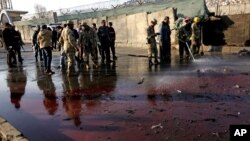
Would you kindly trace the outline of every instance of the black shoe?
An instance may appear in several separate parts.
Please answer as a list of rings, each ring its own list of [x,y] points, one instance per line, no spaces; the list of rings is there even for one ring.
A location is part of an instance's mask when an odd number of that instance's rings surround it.
[[[150,66],[154,64],[153,63],[150,59],[149,64]]]
[[[45,72],[47,73],[45,74],[53,75],[51,74],[55,74],[56,73],[50,70]]]
[[[156,60],[154,61],[155,65],[159,64],[159,62],[160,61]]]

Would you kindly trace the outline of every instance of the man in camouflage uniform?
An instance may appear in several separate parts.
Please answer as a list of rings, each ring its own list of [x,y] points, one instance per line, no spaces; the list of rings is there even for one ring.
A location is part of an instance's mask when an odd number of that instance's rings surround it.
[[[159,33],[155,33],[155,32],[154,28],[157,23],[157,21],[158,20],[154,19],[151,21],[151,25],[147,28],[147,35],[148,47],[148,51],[149,65],[153,65],[152,58],[153,53],[154,55],[154,60],[155,58],[154,62],[155,64],[159,64],[157,57],[158,59],[158,51],[155,37],[158,35],[159,35]]]
[[[189,59],[190,57],[189,47],[187,47],[191,45],[191,43],[190,38],[192,33],[191,26],[191,19],[188,17],[184,18],[180,18],[180,23],[178,28],[177,26],[177,34],[179,46],[179,53],[180,61],[182,62],[184,58],[184,51],[185,53],[185,59]]]
[[[98,62],[97,51],[97,44],[100,44],[95,30],[89,26],[88,27],[87,23],[83,23],[83,30],[80,35],[79,40],[79,45],[82,49],[83,50],[85,51],[86,63],[88,66],[89,62],[89,56],[91,53],[93,63],[94,63],[96,66]]]
[[[63,46],[65,53],[67,57],[68,70],[67,70],[68,72],[68,76],[74,76],[75,74],[75,55],[76,51],[78,51],[76,39],[75,39],[73,31],[73,23],[72,21],[68,21],[67,26],[64,30],[63,28],[62,34],[61,32],[60,42]]]

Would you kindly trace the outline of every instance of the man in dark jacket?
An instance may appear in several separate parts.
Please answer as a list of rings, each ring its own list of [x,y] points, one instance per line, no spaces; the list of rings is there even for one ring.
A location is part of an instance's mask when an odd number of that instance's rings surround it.
[[[18,60],[21,65],[23,63],[23,59],[21,55],[21,47],[22,41],[20,31],[19,33],[16,29],[15,31],[15,26],[12,26],[13,41],[13,47],[15,51],[18,56]]]
[[[52,48],[56,49],[57,41],[57,36],[58,34],[55,28],[56,27],[53,27],[52,34]]]
[[[115,54],[115,46],[116,34],[114,28],[112,26],[112,22],[109,22],[109,28],[110,42],[110,48],[112,53],[113,59],[114,60],[118,59],[117,58]]]
[[[6,47],[5,47],[8,52],[7,55],[7,63],[10,67],[14,67],[12,66],[16,65],[17,61],[16,60],[15,52],[13,44],[14,37],[13,36],[12,26],[8,23],[5,24],[5,29],[3,31],[3,39],[5,43]]]
[[[102,20],[102,23],[101,21],[102,26],[99,27],[98,32],[99,33],[97,33],[101,44],[102,58],[102,63],[104,63],[105,58],[106,60],[106,64],[110,64],[111,60],[110,59],[110,48],[109,50],[110,42],[109,30],[108,27],[106,25],[106,20]]]
[[[169,24],[169,18],[170,17],[166,16],[160,27],[160,37],[159,35],[160,41],[159,40],[160,46],[160,55],[161,63],[163,63],[170,62],[171,58],[171,37],[170,39],[171,32]]]

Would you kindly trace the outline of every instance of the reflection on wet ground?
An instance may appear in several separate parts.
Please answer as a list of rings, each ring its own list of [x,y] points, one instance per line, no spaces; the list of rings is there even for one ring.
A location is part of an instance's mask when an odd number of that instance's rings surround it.
[[[56,52],[52,64],[55,74],[51,76],[45,74],[43,68],[40,64],[35,62],[32,52],[24,52],[23,55],[25,59],[23,66],[19,66],[15,68],[8,68],[5,62],[4,54],[0,53],[2,67],[0,69],[0,114],[26,135],[31,140],[40,141],[49,141],[88,140],[99,141],[103,140],[136,141],[169,140],[176,141],[199,140],[207,141],[216,140],[229,140],[228,132],[230,124],[245,124],[250,122],[250,113],[247,108],[250,104],[250,95],[249,58],[239,57],[235,55],[212,54],[199,57],[193,62],[184,62],[180,63],[177,59],[173,57],[172,64],[161,65],[149,67],[147,63],[147,58],[143,57],[131,57],[124,53],[120,53],[116,62],[109,65],[102,65],[98,68],[82,68],[78,71],[78,75],[74,77],[67,77],[66,72],[57,68],[59,64],[59,56]]]

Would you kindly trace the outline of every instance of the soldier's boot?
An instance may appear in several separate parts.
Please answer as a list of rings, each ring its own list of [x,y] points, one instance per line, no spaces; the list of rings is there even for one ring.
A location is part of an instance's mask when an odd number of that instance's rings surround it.
[[[153,63],[151,59],[150,57],[148,62],[149,64],[149,66],[153,65]]]

